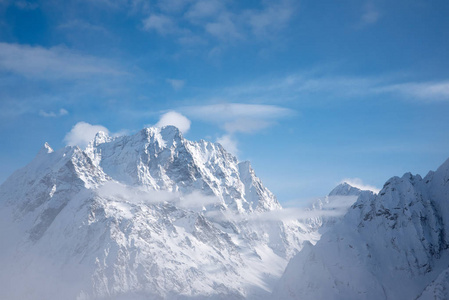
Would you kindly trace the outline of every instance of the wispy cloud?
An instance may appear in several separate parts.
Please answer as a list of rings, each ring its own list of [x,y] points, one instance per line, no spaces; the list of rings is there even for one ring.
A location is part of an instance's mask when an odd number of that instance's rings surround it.
[[[404,95],[402,96],[410,97],[414,99],[422,100],[430,102],[433,101],[449,101],[449,80],[443,80],[445,81],[433,82],[409,82],[387,85],[380,87],[376,90],[382,93],[398,93]]]
[[[257,9],[239,8],[239,5],[233,1],[219,1],[213,0],[209,1],[201,0],[197,0],[180,2],[171,0],[173,1],[160,1],[158,5],[160,11],[154,11],[142,21],[142,29],[149,31],[153,31],[163,36],[167,36],[168,34],[177,35],[179,43],[187,39],[194,40],[203,41],[207,39],[212,42],[211,49],[217,49],[216,40],[219,44],[224,43],[234,43],[238,41],[246,41],[249,39],[257,39],[273,37],[286,26],[296,12],[297,8],[295,1],[285,0],[278,2],[263,2],[261,8]]]
[[[269,36],[283,29],[288,23],[291,19],[296,9],[296,4],[292,1],[286,1],[282,1],[274,2],[267,6],[263,10],[257,11],[255,10],[247,12],[248,17],[248,21],[251,27],[253,32],[258,36]]]
[[[305,72],[289,75],[271,80],[260,79],[240,85],[225,88],[225,96],[231,98],[238,98],[248,100],[254,98],[269,102],[277,101],[282,102],[287,102],[300,99],[303,101],[320,96],[321,101],[328,99],[343,98],[348,100],[355,99],[362,99],[368,96],[387,94],[396,96],[401,99],[417,100],[426,102],[439,101],[449,101],[449,80],[445,79],[438,81],[409,81],[405,80],[401,77],[389,75],[372,77],[360,76],[340,76],[324,75],[320,72]]]
[[[66,109],[62,108],[58,110],[60,111],[55,112],[53,111],[47,111],[41,110],[39,111],[39,115],[43,117],[50,117],[54,118],[55,117],[59,117],[64,116],[68,114],[68,111]]]
[[[218,104],[184,107],[180,109],[186,113],[186,114],[195,118],[210,122],[221,124],[225,128],[227,127],[231,129],[235,132],[247,132],[246,123],[242,122],[242,120],[248,120],[256,123],[260,121],[263,124],[268,121],[273,121],[282,118],[294,115],[295,111],[291,109],[273,105],[257,104],[235,103],[220,103]],[[254,123],[251,127],[256,130],[265,128],[263,126],[258,127]]]
[[[38,8],[40,6],[37,3],[33,2],[26,1],[22,0],[24,1],[16,1],[15,0],[14,5],[20,9],[25,10],[34,10]]]
[[[178,27],[173,20],[169,17],[165,15],[161,15],[153,14],[146,18],[143,22],[143,27],[144,29],[149,31],[153,30],[162,35],[166,35],[168,34],[177,32],[179,29]]]
[[[216,139],[216,142],[220,144],[229,152],[235,155],[238,155],[238,151],[237,142],[235,138],[230,134],[226,134]]]
[[[332,197],[327,197],[320,199],[315,199],[315,201],[320,201],[321,205],[317,208],[306,207],[302,208],[298,207],[292,207],[260,212],[254,212],[250,214],[243,214],[237,215],[231,212],[225,211],[219,211],[221,212],[214,211],[206,212],[206,216],[218,221],[223,220],[232,220],[238,222],[244,221],[245,222],[266,222],[291,221],[300,220],[302,221],[313,218],[319,218],[340,217],[344,215],[352,204],[357,200],[357,196],[334,196]]]
[[[364,8],[363,13],[361,16],[360,21],[361,25],[364,26],[373,24],[377,23],[381,16],[380,12],[373,3],[370,2],[365,4]]]
[[[179,90],[183,88],[185,84],[185,80],[175,79],[168,78],[167,80],[166,78],[166,82],[170,84],[174,90]]]
[[[101,58],[81,54],[61,46],[46,48],[38,46],[32,46],[4,43],[0,43],[0,72],[11,72],[28,78],[48,80],[84,78],[94,75],[124,75],[126,73],[118,68],[113,67],[112,63]]]
[[[76,19],[68,21],[57,26],[56,29],[61,30],[76,30],[85,32],[88,31],[92,32],[96,32],[103,35],[110,36],[111,34],[105,27],[98,25],[93,24],[89,22],[79,19]]]
[[[135,187],[128,186],[117,182],[109,181],[98,189],[97,192],[99,196],[112,200],[119,201],[128,201],[137,204],[157,204],[170,203],[183,208],[194,210],[200,210],[204,207],[209,205],[220,204],[221,202],[218,197],[210,195],[205,195],[198,191],[190,193],[184,193],[173,191],[156,191],[137,186]]]
[[[236,103],[222,103],[216,104],[198,106],[183,107],[179,110],[192,118],[215,124],[225,130],[226,134],[218,138],[217,142],[221,143],[227,150],[234,154],[238,153],[237,141],[234,135],[236,133],[255,133],[273,125],[278,121],[296,114],[295,110],[273,105]]]
[[[58,107],[71,108],[74,104],[79,105],[84,101],[84,105],[92,96],[99,100],[108,97],[119,97],[128,92],[130,83],[139,84],[145,80],[145,76],[136,76],[141,71],[135,67],[132,73],[127,71],[127,67],[123,65],[118,61],[85,54],[68,48],[64,46],[46,47],[4,43],[0,43],[0,99],[0,110],[2,114],[14,118],[25,113],[34,113],[33,107]],[[43,109],[39,115],[49,117],[62,113]]]

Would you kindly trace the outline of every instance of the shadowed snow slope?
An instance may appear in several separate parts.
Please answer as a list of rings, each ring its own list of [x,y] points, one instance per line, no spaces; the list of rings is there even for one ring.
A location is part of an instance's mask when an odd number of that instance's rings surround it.
[[[273,294],[273,298],[278,299],[414,299],[448,299],[449,235],[449,159],[435,172],[430,172],[423,180],[419,175],[405,174],[402,178],[394,177],[387,181],[379,194],[362,194],[341,221],[324,234],[315,246],[307,245],[289,263]]]
[[[316,242],[320,237],[316,227],[294,221],[271,220],[265,221],[251,216],[283,210],[274,195],[261,183],[248,162],[240,162],[220,145],[204,141],[192,142],[184,139],[177,128],[169,126],[161,128],[146,128],[134,135],[112,138],[101,131],[85,150],[71,146],[54,152],[47,143],[30,164],[11,175],[0,187],[0,236],[2,243],[0,250],[0,299],[200,299],[213,297],[219,299],[260,298],[270,293],[275,282],[282,274],[289,259],[301,249],[304,241]]]

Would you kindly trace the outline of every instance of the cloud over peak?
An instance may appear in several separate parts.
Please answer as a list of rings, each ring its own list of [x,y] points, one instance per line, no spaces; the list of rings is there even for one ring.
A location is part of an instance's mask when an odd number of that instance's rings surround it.
[[[158,122],[155,126],[160,127],[166,126],[168,125],[172,125],[176,127],[184,134],[190,129],[190,126],[191,122],[188,118],[181,114],[175,111],[170,111],[168,112],[163,114]]]
[[[109,130],[105,127],[100,125],[92,125],[88,123],[84,122],[79,122],[70,130],[72,131],[68,132],[64,138],[67,146],[78,146],[81,148],[85,148],[90,141],[94,139],[96,134],[100,131],[102,131],[109,134]]]

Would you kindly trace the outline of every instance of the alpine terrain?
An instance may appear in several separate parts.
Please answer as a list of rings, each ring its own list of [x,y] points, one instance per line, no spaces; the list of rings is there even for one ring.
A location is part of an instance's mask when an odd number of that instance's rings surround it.
[[[282,207],[271,192],[263,185],[248,162],[240,162],[220,145],[204,141],[192,142],[184,139],[178,129],[172,126],[146,128],[134,135],[113,138],[100,131],[86,149],[68,147],[55,151],[46,143],[32,162],[9,177],[0,187],[0,236],[2,243],[0,249],[0,299],[77,299],[238,299],[243,298],[258,299],[270,294],[275,283],[282,274],[290,258],[300,250],[305,242],[314,244],[319,238],[321,221],[300,222],[296,220],[263,219],[268,213],[282,211]],[[442,254],[445,238],[429,229],[421,237],[430,239],[425,248]],[[423,202],[428,210],[426,222],[436,225],[441,224],[443,216],[430,214],[434,208],[432,202]],[[434,265],[426,265],[421,260],[413,262],[423,274]],[[394,209],[389,206],[383,210],[393,216]],[[365,209],[362,202],[355,207],[360,210]],[[376,212],[368,215],[375,220]]]
[[[315,246],[308,244],[289,263],[273,294],[273,299],[430,299],[449,299],[449,159],[434,172],[430,172],[423,178],[408,173],[401,177],[394,177],[387,181],[379,194],[361,193],[342,220],[323,234]]]

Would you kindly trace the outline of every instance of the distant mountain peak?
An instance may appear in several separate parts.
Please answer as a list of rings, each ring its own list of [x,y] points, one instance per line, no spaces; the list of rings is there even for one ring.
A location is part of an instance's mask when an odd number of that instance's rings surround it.
[[[447,281],[449,270],[449,159],[434,172],[430,172],[424,179],[420,176],[406,173],[401,177],[396,176],[389,179],[378,194],[362,192],[341,221],[324,233],[315,246],[302,251],[291,260],[273,295],[277,299],[407,299],[447,299]],[[351,191],[350,187],[342,184],[337,191]]]
[[[353,186],[346,182],[342,182],[333,189],[328,195],[331,196],[359,196],[362,191],[362,190],[358,188]]]
[[[45,142],[41,149],[40,148],[39,155],[40,153],[45,154],[49,154],[54,152],[54,151],[51,147],[48,142]]]

